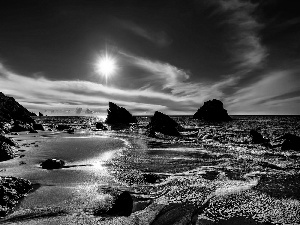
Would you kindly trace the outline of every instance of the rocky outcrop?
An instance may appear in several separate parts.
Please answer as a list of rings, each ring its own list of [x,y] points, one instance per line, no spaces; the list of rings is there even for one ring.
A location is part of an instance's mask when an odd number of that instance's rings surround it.
[[[53,169],[58,169],[62,168],[65,164],[66,163],[62,160],[58,159],[49,159],[45,160],[45,161],[41,163],[41,167],[44,169],[52,170]]]
[[[39,117],[43,117],[44,116],[40,111],[39,113]]]
[[[129,112],[124,108],[117,105],[115,103],[109,102],[109,105],[108,114],[105,122],[108,124],[123,124],[136,123],[137,121],[135,117]]]
[[[14,151],[12,147],[17,147],[18,145],[15,141],[2,135],[0,135],[0,161],[5,161],[11,159],[15,157],[15,155]]]
[[[102,194],[107,194],[109,198],[106,198],[107,201],[100,207],[94,210],[95,215],[99,215],[118,216],[130,216],[132,212],[133,206],[133,200],[129,192],[128,191],[124,191],[117,189],[113,188],[110,188],[106,189],[100,190]]]
[[[11,211],[24,196],[32,189],[32,185],[30,181],[21,178],[11,177],[0,177],[0,217],[7,215],[7,213]]]
[[[11,146],[8,144],[4,142],[0,143],[0,161],[4,161],[14,158],[15,156],[14,152]]]
[[[200,119],[210,121],[217,121],[215,122],[224,121],[228,121],[232,120],[230,116],[228,115],[227,110],[226,111],[223,107],[223,103],[219,100],[214,99],[212,100],[206,101],[202,107],[200,107],[194,115],[193,118],[196,119]]]
[[[0,143],[4,142],[11,146],[18,147],[19,145],[17,142],[10,138],[3,136],[5,135],[0,135]]]
[[[288,133],[284,135],[280,138],[285,140],[284,141],[282,144],[281,149],[284,150],[300,150],[300,137],[298,137],[298,136]]]
[[[255,130],[251,130],[250,133],[251,139],[252,137],[252,142],[253,144],[257,144],[268,143],[269,141],[269,140],[264,138],[260,133]]]
[[[159,132],[166,135],[174,136],[178,136],[180,135],[179,130],[180,132],[183,128],[175,121],[167,115],[164,114],[158,111],[156,111],[149,124],[147,128],[147,132],[149,136],[155,136],[155,132]]]
[[[21,121],[25,123],[34,123],[34,121],[31,117],[31,112],[30,112],[25,108],[21,105],[12,97],[5,96],[1,91],[0,94],[0,121],[5,122],[11,122],[11,120],[17,121],[17,120]]]
[[[9,130],[12,132],[17,132],[28,131],[32,131],[34,130],[32,126],[32,124],[24,123],[20,121],[16,121],[12,124],[12,128]]]

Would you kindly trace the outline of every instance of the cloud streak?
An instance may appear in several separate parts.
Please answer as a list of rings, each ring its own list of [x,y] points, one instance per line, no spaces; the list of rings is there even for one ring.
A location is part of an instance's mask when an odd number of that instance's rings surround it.
[[[159,31],[159,32],[144,28],[140,26],[133,22],[129,21],[120,20],[116,19],[116,23],[122,28],[132,32],[133,33],[153,43],[158,46],[162,47],[166,47],[170,45],[172,42],[171,38],[163,31]]]
[[[261,66],[268,54],[266,47],[264,47],[260,41],[259,32],[263,25],[257,22],[253,15],[255,8],[256,10],[257,5],[249,1],[233,0],[228,1],[226,0],[220,0],[216,2],[219,4],[219,11],[222,13],[228,13],[228,19],[224,22],[233,27],[234,32],[231,38],[233,43],[233,49],[231,49],[233,56],[233,61],[237,63],[237,68],[248,69],[252,70],[257,68]]]

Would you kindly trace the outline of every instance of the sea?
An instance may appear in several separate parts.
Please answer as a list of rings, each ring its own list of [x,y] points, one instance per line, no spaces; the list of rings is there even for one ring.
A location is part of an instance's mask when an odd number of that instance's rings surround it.
[[[287,133],[300,136],[300,116],[232,116],[233,121],[216,123],[196,120],[189,116],[171,116],[185,129],[178,138],[157,133],[155,138],[145,135],[151,116],[137,116],[138,123],[116,129],[108,126],[108,130],[96,130],[95,123],[104,119],[96,116],[46,116],[44,117],[35,117],[36,122],[44,124],[45,130],[35,134],[23,132],[9,136],[19,142],[18,158],[0,163],[0,176],[15,176],[28,179],[35,185],[35,189],[28,195],[10,215],[0,221],[4,223],[13,224],[94,224],[190,224],[183,218],[191,218],[196,214],[197,220],[196,224],[300,224],[300,150],[281,150],[282,136]],[[108,187],[113,187],[130,192],[140,206],[129,217],[105,218],[94,215],[93,210],[107,200],[101,190]],[[40,168],[40,163],[47,158],[57,158],[66,161],[65,168],[58,170],[45,170]],[[270,145],[251,143],[250,129],[254,129],[270,140]],[[74,133],[55,130],[57,124],[65,124],[74,128]]]

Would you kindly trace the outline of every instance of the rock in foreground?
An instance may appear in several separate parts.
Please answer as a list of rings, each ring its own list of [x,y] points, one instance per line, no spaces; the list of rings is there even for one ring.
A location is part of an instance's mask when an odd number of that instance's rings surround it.
[[[32,189],[32,185],[30,181],[21,178],[11,177],[0,177],[0,216],[2,217],[4,216],[15,207],[18,202]]]
[[[297,135],[289,134],[290,133],[286,134],[282,137],[281,138],[281,139],[285,139],[282,145],[281,149],[284,150],[300,150],[300,137],[296,136]]]
[[[150,123],[149,123],[147,132],[149,135],[150,136],[155,136],[155,132],[159,132],[166,135],[174,136],[178,136],[180,135],[179,130],[182,130],[182,127],[175,121],[167,115],[164,114],[158,111],[156,111],[154,115],[151,119]]]
[[[109,102],[109,105],[108,114],[105,122],[108,124],[124,124],[135,123],[137,122],[136,118],[131,115],[126,109],[115,104],[116,103]]]
[[[212,100],[206,101],[202,107],[200,107],[194,115],[193,118],[196,119],[201,119],[209,121],[217,121],[215,122],[224,121],[228,121],[232,120],[230,116],[228,115],[227,110],[226,111],[223,107],[223,103],[219,100],[214,99]]]
[[[62,160],[56,159],[47,159],[47,160],[41,163],[42,168],[45,169],[51,170],[52,169],[58,169],[62,168],[65,164],[66,163]]]
[[[124,191],[112,188],[109,188],[101,191],[103,194],[107,194],[108,196],[107,200],[103,206],[98,208],[94,211],[95,215],[99,215],[118,216],[130,216],[132,212],[133,206],[133,200],[129,192],[128,191]]]

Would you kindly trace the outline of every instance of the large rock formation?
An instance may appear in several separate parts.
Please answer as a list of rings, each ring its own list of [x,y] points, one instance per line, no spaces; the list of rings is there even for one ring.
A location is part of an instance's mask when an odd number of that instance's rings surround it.
[[[0,121],[5,122],[11,122],[11,120],[17,121],[17,120],[21,121],[25,123],[34,123],[34,121],[31,117],[31,112],[30,112],[25,108],[21,105],[12,97],[5,96],[1,91],[0,94]]]
[[[164,114],[158,111],[156,111],[150,122],[148,126],[147,132],[149,135],[150,136],[155,136],[155,132],[159,132],[166,135],[174,136],[178,136],[180,135],[179,130],[180,132],[183,128],[175,121],[167,115]]]
[[[194,115],[193,118],[196,119],[201,119],[209,121],[230,121],[231,119],[227,112],[228,111],[223,108],[223,103],[219,100],[214,99],[212,100],[206,101],[202,107],[200,107]]]
[[[4,216],[14,208],[17,204],[32,188],[32,184],[27,180],[21,178],[11,177],[0,177],[0,217]]]
[[[108,124],[124,124],[135,123],[137,122],[136,118],[129,113],[126,109],[115,104],[116,103],[109,102],[109,105],[108,114],[105,122]]]

